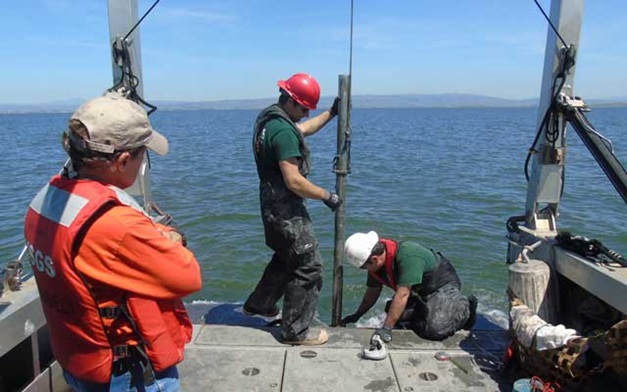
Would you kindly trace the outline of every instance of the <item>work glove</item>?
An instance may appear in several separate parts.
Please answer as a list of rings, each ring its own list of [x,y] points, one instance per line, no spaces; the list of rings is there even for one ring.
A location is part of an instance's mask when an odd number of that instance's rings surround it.
[[[340,326],[344,327],[347,325],[345,324],[353,323],[357,322],[360,318],[361,316],[356,313],[354,313],[343,318],[340,323]]]
[[[384,326],[381,328],[376,329],[373,335],[372,336],[373,338],[378,335],[383,342],[386,343],[390,342],[392,339],[392,329],[388,327]],[[371,340],[372,342],[372,337]]]
[[[326,206],[330,208],[333,212],[334,211],[342,204],[342,201],[336,193],[328,192],[327,190],[327,196],[324,198],[322,200]]]
[[[334,117],[338,114],[339,108],[340,98],[338,97],[336,97],[330,109],[329,110],[330,115],[333,117]]]

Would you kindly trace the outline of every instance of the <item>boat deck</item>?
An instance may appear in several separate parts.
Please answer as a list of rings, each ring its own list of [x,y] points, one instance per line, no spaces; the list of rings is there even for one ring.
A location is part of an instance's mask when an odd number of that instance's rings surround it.
[[[321,346],[291,346],[280,343],[280,328],[267,326],[269,320],[259,317],[247,317],[241,311],[241,304],[192,304],[187,306],[194,324],[193,340],[186,348],[186,358],[179,366],[182,391],[266,391],[271,392],[308,391],[387,391],[410,392],[421,390],[438,391],[511,391],[511,385],[501,378],[500,361],[507,346],[507,332],[479,315],[478,321],[472,332],[461,331],[441,343],[421,339],[409,330],[394,330],[394,340],[387,345],[389,356],[379,362],[362,358],[363,349],[368,343],[373,330],[368,328],[329,328],[329,341]],[[52,359],[46,337],[43,314],[34,282],[30,280],[19,292],[7,292],[0,303],[0,354],[0,391],[69,391],[57,362],[46,368],[39,367]],[[434,355],[443,350],[454,360],[438,361]]]
[[[507,332],[481,318],[472,332],[462,331],[442,342],[422,340],[409,330],[395,330],[393,341],[387,345],[389,356],[381,361],[363,359],[362,352],[374,330],[367,328],[328,328],[329,342],[320,346],[291,346],[280,343],[280,327],[266,327],[267,321],[261,318],[239,315],[235,305],[225,304],[213,308],[203,316],[191,311],[196,323],[202,316],[204,324],[195,324],[192,343],[187,346],[185,360],[179,367],[182,391],[284,391],[396,391],[409,392],[422,390],[437,391],[492,391],[511,390],[511,384],[506,385],[499,372],[500,361],[506,348]],[[434,354],[440,351],[447,352],[454,361],[438,361]],[[217,320],[218,324],[206,323]]]

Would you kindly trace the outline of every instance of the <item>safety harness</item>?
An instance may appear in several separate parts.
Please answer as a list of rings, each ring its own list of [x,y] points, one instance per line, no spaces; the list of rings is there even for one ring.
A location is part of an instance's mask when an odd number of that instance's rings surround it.
[[[109,307],[103,307],[99,308],[99,313],[102,319],[113,323],[123,317],[129,324],[133,330],[138,341],[138,345],[121,344],[123,345],[112,345],[113,358],[112,373],[115,375],[123,374],[130,370],[134,360],[138,360],[142,362],[144,366],[143,377],[144,384],[147,386],[151,385],[156,381],[156,376],[150,359],[144,348],[147,344],[139,330],[133,317],[131,316],[127,306],[124,304],[119,306]]]

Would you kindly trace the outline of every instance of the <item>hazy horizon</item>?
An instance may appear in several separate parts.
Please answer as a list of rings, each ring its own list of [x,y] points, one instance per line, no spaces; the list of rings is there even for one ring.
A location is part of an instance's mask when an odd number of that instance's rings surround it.
[[[529,98],[513,99],[475,94],[453,93],[449,94],[383,94],[353,95],[352,100],[353,109],[388,108],[438,108],[473,107],[532,107],[537,105],[538,98]],[[244,99],[229,99],[202,101],[146,100],[150,103],[163,110],[248,110],[261,109],[276,101],[276,97],[268,98]],[[29,104],[0,104],[0,114],[19,113],[71,112],[88,99],[75,99],[67,99],[55,102],[49,102]],[[590,105],[604,106],[606,105],[627,106],[627,97],[621,97],[594,99],[583,99]],[[325,96],[320,99],[318,107],[322,109],[331,104],[334,96]]]

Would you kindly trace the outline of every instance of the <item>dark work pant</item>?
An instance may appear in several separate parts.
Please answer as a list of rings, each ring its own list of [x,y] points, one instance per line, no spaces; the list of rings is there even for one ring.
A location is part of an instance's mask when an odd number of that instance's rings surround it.
[[[453,335],[456,331],[461,329],[468,319],[470,314],[468,297],[462,295],[457,287],[451,284],[447,284],[424,298],[419,298],[414,308],[413,315],[412,327],[417,334],[425,339],[436,340],[441,340]]]
[[[448,259],[439,254],[439,263],[433,271],[424,275],[422,284],[419,291],[419,295],[413,293],[407,305],[403,316],[409,318],[411,328],[422,338],[433,340],[442,340],[452,335],[463,327],[470,315],[468,298],[460,293],[461,282],[453,266]],[[408,310],[413,308],[413,312]]]
[[[265,270],[261,279],[245,303],[255,309],[268,310],[273,308],[281,297],[284,295],[282,321],[283,339],[288,340],[300,340],[304,339],[315,314],[322,285],[322,260],[318,249],[314,248],[313,250],[302,254],[297,254],[293,251],[281,252],[275,252]]]

